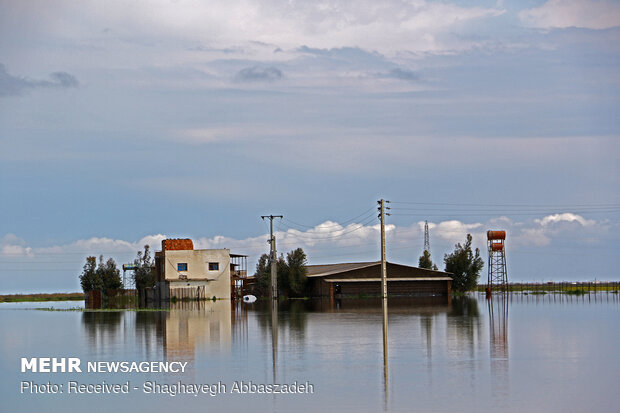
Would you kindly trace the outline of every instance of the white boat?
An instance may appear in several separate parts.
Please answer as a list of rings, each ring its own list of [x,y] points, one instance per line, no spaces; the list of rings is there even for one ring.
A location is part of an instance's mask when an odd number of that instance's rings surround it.
[[[246,303],[252,303],[256,301],[258,299],[253,295],[247,295],[243,296],[243,301]]]

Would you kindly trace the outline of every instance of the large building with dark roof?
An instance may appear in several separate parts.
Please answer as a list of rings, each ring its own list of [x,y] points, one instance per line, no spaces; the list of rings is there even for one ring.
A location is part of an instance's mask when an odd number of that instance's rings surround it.
[[[381,261],[373,262],[348,263],[307,266],[307,275],[311,296],[339,297],[356,296],[377,296],[381,294]],[[451,274],[443,272],[387,262],[387,281],[388,295],[395,296],[420,296],[449,295],[451,291]]]

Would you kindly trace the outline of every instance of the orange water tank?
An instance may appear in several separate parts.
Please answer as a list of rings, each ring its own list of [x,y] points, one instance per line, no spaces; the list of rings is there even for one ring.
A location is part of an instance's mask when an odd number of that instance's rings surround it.
[[[491,230],[487,231],[487,236],[488,240],[505,240],[506,238],[506,232],[502,230]]]
[[[496,242],[498,243],[491,243],[491,247],[492,251],[499,251],[503,250],[504,246],[504,244],[500,242]]]

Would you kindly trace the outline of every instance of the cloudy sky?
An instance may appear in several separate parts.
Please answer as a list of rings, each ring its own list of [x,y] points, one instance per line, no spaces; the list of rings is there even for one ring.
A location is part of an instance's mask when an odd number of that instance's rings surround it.
[[[388,236],[388,260],[414,265],[422,251],[424,219],[430,222],[432,255],[442,269],[442,257],[470,232],[486,260],[485,230],[507,229],[509,279],[515,280],[619,279],[620,205],[620,3],[613,0],[450,1],[402,0],[251,1],[145,0],[126,1],[0,0],[0,292],[75,291],[85,256],[103,254],[127,263],[145,243],[158,248],[163,237],[191,237],[200,248],[224,247],[250,255],[251,270],[260,254],[268,251],[264,214],[283,214],[285,218],[277,223],[280,252],[302,246],[313,264],[379,259],[376,200],[392,200]]]

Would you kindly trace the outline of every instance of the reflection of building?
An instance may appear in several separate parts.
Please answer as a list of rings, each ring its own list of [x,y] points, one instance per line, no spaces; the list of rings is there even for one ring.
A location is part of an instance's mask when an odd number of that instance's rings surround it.
[[[197,301],[173,303],[170,304],[170,310],[164,322],[164,354],[171,360],[193,360],[196,347],[204,346],[209,348],[224,349],[230,348],[231,340],[231,302],[219,300],[214,302]]]
[[[202,299],[214,297],[221,299],[231,297],[231,292],[237,284],[241,278],[245,278],[245,269],[247,265],[243,266],[246,256],[231,255],[229,249],[212,249],[194,250],[191,239],[167,239],[162,241],[162,250],[155,253],[155,262],[157,283],[156,289],[160,300],[177,299]],[[231,257],[235,262],[231,264]]]
[[[328,296],[332,297],[362,295],[379,295],[381,291],[380,274],[381,262],[370,262],[307,266],[307,276],[313,296]],[[452,279],[449,273],[390,263],[387,263],[387,281],[389,295],[450,295],[451,283]]]

